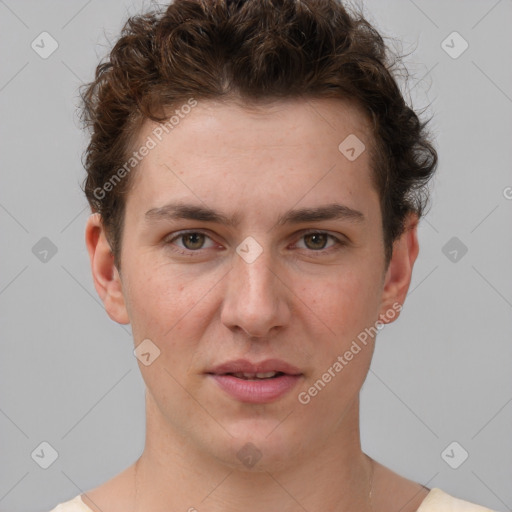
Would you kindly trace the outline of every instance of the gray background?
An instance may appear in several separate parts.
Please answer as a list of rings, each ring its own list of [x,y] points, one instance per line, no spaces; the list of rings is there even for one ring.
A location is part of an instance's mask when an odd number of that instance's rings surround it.
[[[419,231],[421,250],[402,317],[382,331],[362,398],[362,441],[365,452],[406,477],[500,511],[512,510],[512,354],[511,225],[512,195],[511,150],[512,136],[511,0],[447,1],[405,0],[365,1],[370,17],[384,33],[402,40],[412,78],[409,87],[414,106],[435,114],[433,125],[441,161],[429,212]],[[0,511],[44,511],[112,477],[134,461],[142,451],[144,439],[144,386],[136,363],[129,327],[117,325],[107,317],[93,287],[84,240],[84,226],[89,210],[79,187],[84,175],[80,160],[85,142],[75,115],[78,84],[91,79],[96,65],[114,39],[127,15],[139,11],[143,3],[134,1],[0,0],[0,36],[2,63],[0,70],[1,150],[0,224],[2,236],[0,295],[2,355],[0,359]],[[56,51],[44,60],[30,45],[45,30],[59,43]],[[46,440],[59,454],[48,470],[40,467],[51,454],[47,448],[44,457],[30,456]],[[441,44],[455,30],[470,44],[467,50],[457,57],[464,41],[452,37]],[[448,455],[443,451],[455,440],[458,444]],[[470,456],[456,469],[451,468],[463,459],[464,449]],[[40,252],[48,249],[49,238],[58,252]],[[45,51],[51,48],[51,40],[45,39]]]

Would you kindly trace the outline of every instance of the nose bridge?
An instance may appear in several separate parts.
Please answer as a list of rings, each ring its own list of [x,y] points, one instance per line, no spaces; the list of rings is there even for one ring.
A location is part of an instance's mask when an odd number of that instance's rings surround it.
[[[272,269],[273,265],[272,258],[269,251],[258,256],[254,261],[250,263],[241,258],[237,263],[237,278],[242,284],[242,293],[246,295],[246,303],[262,301],[268,302],[270,298],[272,303],[275,297],[275,282],[276,278],[275,273]]]
[[[284,325],[288,321],[289,313],[287,302],[286,289],[276,275],[275,266],[270,249],[264,249],[260,244],[256,245],[253,240],[248,240],[246,244],[242,243],[237,249],[232,268],[229,274],[228,288],[223,303],[222,320],[229,327],[239,327],[251,336],[260,337],[264,336],[275,327]]]

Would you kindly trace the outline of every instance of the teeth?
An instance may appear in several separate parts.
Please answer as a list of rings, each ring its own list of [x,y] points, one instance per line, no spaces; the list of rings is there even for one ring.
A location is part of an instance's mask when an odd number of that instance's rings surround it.
[[[277,372],[273,371],[269,372],[263,373],[256,373],[256,377],[259,378],[270,378],[275,376],[276,374],[277,376]]]
[[[257,373],[247,373],[243,372],[233,373],[234,376],[238,378],[254,380],[252,379],[262,379],[271,378],[275,376],[279,372],[272,371],[271,372]]]

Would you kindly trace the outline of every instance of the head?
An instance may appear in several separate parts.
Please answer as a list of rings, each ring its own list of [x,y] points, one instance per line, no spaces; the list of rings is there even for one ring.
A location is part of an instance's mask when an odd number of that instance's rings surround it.
[[[351,14],[336,0],[211,1],[177,0],[164,11],[130,18],[107,61],[98,66],[95,80],[84,89],[84,116],[93,131],[85,162],[87,174],[84,188],[94,214],[87,226],[87,239],[96,287],[110,316],[120,323],[131,323],[136,345],[149,338],[161,354],[150,366],[140,365],[156,415],[179,433],[192,433],[197,447],[227,461],[249,439],[276,458],[302,450],[307,442],[313,451],[340,426],[341,420],[353,407],[369,367],[376,329],[355,347],[353,343],[366,328],[395,320],[406,295],[418,249],[415,229],[426,205],[426,185],[438,161],[422,122],[404,100],[392,72],[392,62],[381,36],[363,17]],[[300,369],[300,384],[284,398],[264,404],[241,403],[223,394],[207,375],[216,364],[243,357],[254,362],[275,357]],[[268,437],[268,433],[280,422],[283,406],[302,411]],[[349,351],[347,364],[337,372],[332,363]],[[220,427],[197,404],[207,404]],[[322,428],[314,424],[320,413],[326,420]],[[197,427],[206,420],[210,427]]]

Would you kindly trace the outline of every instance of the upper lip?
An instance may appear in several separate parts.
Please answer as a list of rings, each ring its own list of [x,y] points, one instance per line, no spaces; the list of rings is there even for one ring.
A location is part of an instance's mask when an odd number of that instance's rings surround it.
[[[215,366],[205,373],[221,375],[231,373],[264,373],[273,371],[293,375],[299,375],[303,373],[296,367],[278,359],[268,359],[260,362],[254,363],[244,359],[238,359]]]

